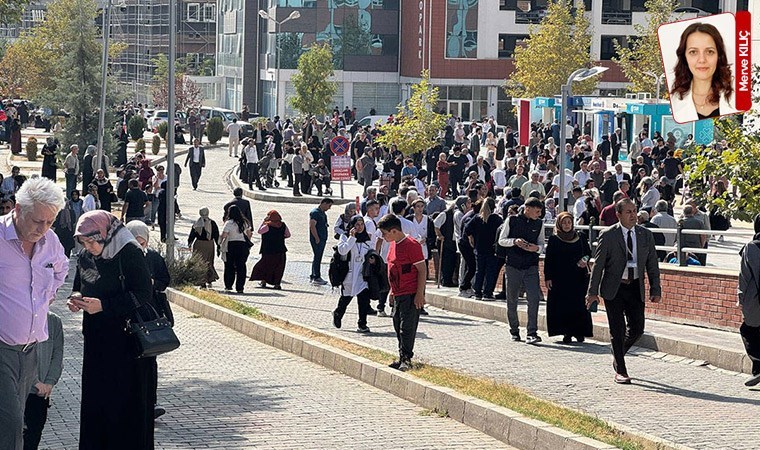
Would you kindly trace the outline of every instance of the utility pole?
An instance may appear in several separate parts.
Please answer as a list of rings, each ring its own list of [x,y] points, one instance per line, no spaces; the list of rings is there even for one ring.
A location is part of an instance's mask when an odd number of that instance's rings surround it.
[[[168,73],[168,107],[167,130],[167,153],[166,162],[167,166],[166,201],[166,219],[167,223],[166,244],[166,259],[169,264],[174,260],[175,254],[175,237],[174,233],[175,219],[175,210],[174,206],[175,190],[175,136],[174,132],[176,116],[175,93],[175,86],[176,36],[177,4],[177,0],[169,0],[169,40]]]

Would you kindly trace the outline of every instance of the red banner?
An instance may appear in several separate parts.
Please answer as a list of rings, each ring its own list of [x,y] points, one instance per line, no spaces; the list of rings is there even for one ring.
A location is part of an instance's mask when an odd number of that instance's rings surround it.
[[[752,71],[751,48],[751,16],[749,12],[745,11],[740,11],[735,14],[736,22],[736,48],[735,81],[736,109],[740,111],[745,111],[751,109],[752,105]]]
[[[531,109],[529,100],[520,100],[519,109],[519,121],[518,125],[519,129],[519,145],[529,146],[530,142],[530,135],[531,131],[530,124],[530,109]]]

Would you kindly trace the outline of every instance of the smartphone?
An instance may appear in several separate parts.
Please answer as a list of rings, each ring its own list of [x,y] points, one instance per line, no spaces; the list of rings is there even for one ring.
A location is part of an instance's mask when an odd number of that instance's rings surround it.
[[[594,301],[590,306],[589,304],[589,309],[588,307],[589,312],[598,312],[598,301]]]

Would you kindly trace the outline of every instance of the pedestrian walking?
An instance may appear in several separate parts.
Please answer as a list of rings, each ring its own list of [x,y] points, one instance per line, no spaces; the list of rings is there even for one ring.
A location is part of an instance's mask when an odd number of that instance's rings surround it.
[[[618,222],[600,234],[594,255],[595,259],[586,301],[587,307],[591,307],[601,296],[604,300],[610,331],[610,337],[614,359],[613,367],[615,372],[614,381],[619,384],[631,384],[624,358],[626,353],[644,333],[645,323],[644,315],[645,305],[645,275],[649,278],[650,300],[656,304],[661,298],[660,276],[654,238],[650,230],[637,225],[636,205],[628,198],[616,202],[615,207]]]
[[[563,335],[563,343],[570,343],[573,337],[579,342],[584,342],[585,338],[594,336],[591,315],[585,304],[585,296],[588,288],[589,278],[588,262],[592,254],[586,238],[575,230],[572,215],[565,211],[558,215],[555,225],[554,233],[548,241],[544,263],[544,272],[545,284],[548,290],[547,299],[547,331],[549,336]]]
[[[267,283],[277,290],[281,290],[281,283],[286,266],[286,258],[287,248],[284,241],[292,236],[286,224],[282,220],[281,215],[275,210],[270,210],[256,232],[262,237],[260,250],[261,258],[254,267],[250,279],[252,281],[260,281],[259,286],[266,289]]]
[[[369,333],[370,329],[367,325],[367,316],[370,309],[370,294],[368,282],[364,277],[363,269],[366,257],[371,250],[371,239],[366,229],[363,217],[357,215],[351,219],[347,233],[341,236],[337,249],[338,253],[348,259],[348,272],[340,288],[340,297],[336,308],[333,312],[333,323],[336,328],[341,328],[343,316],[353,297],[357,297],[358,309],[358,324],[357,333]]]
[[[97,194],[100,205],[100,209],[111,212],[112,208],[112,203],[115,198],[113,186],[105,175],[105,170],[100,169],[96,172],[96,176],[94,182],[97,188]]]
[[[192,248],[193,254],[196,254],[207,263],[207,268],[206,275],[203,282],[200,287],[205,288],[210,287],[213,282],[219,279],[218,273],[215,268],[215,258],[216,254],[220,253],[219,244],[220,235],[217,223],[209,218],[209,209],[205,207],[199,210],[199,219],[193,224],[188,237],[188,247]]]
[[[320,202],[319,206],[313,209],[309,215],[309,229],[310,243],[313,253],[313,258],[310,277],[310,283],[314,285],[325,285],[329,283],[321,278],[321,264],[327,240],[327,234],[328,222],[326,213],[332,206],[334,202],[331,198],[325,197]]]
[[[50,228],[65,202],[62,190],[46,177],[28,180],[16,194],[16,204],[11,213],[0,216],[0,252],[3,256],[4,268],[3,275],[0,279],[0,304],[4,310],[0,317],[0,449],[21,450],[23,443],[23,422],[27,397],[38,376],[37,349],[35,345],[48,339],[47,317],[49,304],[55,299],[56,292],[63,284],[68,272],[68,259],[55,233]]]
[[[224,278],[225,290],[230,291],[233,289],[233,283],[237,293],[243,293],[247,274],[246,262],[250,253],[252,232],[250,224],[237,206],[234,205],[229,207],[227,218],[220,239],[220,243],[222,259],[225,263],[224,268]]]
[[[259,159],[257,146],[250,138],[244,141],[245,145],[243,151],[246,161],[246,165],[247,179],[249,190],[253,190],[253,184],[255,183],[258,189],[263,191],[267,189],[262,185],[259,170]]]
[[[78,152],[78,146],[75,144],[70,146],[70,152],[66,157],[64,161],[64,168],[66,183],[66,197],[71,198],[71,193],[76,187],[77,178],[80,172],[80,167],[77,154]]]
[[[94,178],[94,166],[93,162],[97,162],[98,161],[93,161],[96,156],[97,148],[93,145],[89,145],[86,150],[85,155],[82,161],[81,167],[82,183],[82,187],[81,192],[87,192],[89,186]]]
[[[141,305],[155,306],[150,275],[141,247],[134,237],[118,219],[106,211],[96,210],[84,214],[78,221],[75,234],[84,249],[80,254],[68,307],[71,312],[84,311],[83,326],[84,343],[79,449],[153,449],[154,443],[154,372],[155,358],[135,358],[134,339],[124,331],[125,321],[133,317],[136,301]]]
[[[233,118],[231,123],[228,124],[225,130],[228,134],[228,152],[230,157],[238,158],[238,148],[240,144],[240,137],[241,125],[238,123],[236,118]]]
[[[738,298],[742,311],[743,321],[739,329],[746,352],[752,364],[751,372],[752,376],[744,384],[749,387],[756,386],[760,381],[760,274],[760,232],[760,214],[754,218],[754,235],[753,240],[745,245],[740,252],[741,260],[739,275]]]
[[[223,210],[224,211],[223,222],[226,222],[228,219],[228,213],[231,206],[237,206],[243,216],[248,222],[249,224],[253,223],[250,201],[243,198],[243,189],[238,187],[233,190],[234,199],[224,205]]]
[[[294,178],[293,187],[293,196],[299,197],[302,196],[300,189],[302,184],[304,156],[301,151],[295,151],[291,162],[292,170]]]
[[[388,298],[393,308],[393,322],[399,346],[399,359],[390,364],[390,367],[403,371],[411,369],[414,347],[421,309],[425,303],[425,290],[427,274],[427,267],[423,257],[421,245],[402,231],[401,221],[398,217],[388,214],[379,221],[378,228],[381,232],[384,240],[390,243],[387,261],[390,289]]]
[[[24,450],[38,450],[43,430],[47,420],[52,392],[62,373],[63,365],[63,354],[64,338],[61,318],[49,311],[47,316],[48,328],[48,339],[36,345],[38,369],[36,381],[26,400],[24,419],[23,446]]]
[[[201,145],[201,140],[197,138],[193,140],[193,146],[188,151],[186,160],[184,166],[186,167],[190,165],[191,182],[194,190],[197,190],[199,180],[202,174],[202,170],[205,166],[206,162],[204,149]]]
[[[146,193],[140,189],[140,185],[138,179],[131,179],[129,182],[129,189],[125,196],[121,214],[121,220],[127,223],[133,220],[143,220],[145,215],[144,212],[145,208],[148,203],[148,197]]]
[[[531,197],[524,204],[522,213],[508,218],[505,222],[498,240],[499,245],[506,248],[506,260],[505,271],[507,286],[507,313],[511,336],[513,341],[517,342],[521,341],[519,330],[519,320],[517,312],[518,295],[523,287],[527,295],[528,311],[527,336],[525,342],[529,344],[541,343],[542,339],[537,334],[538,326],[537,322],[540,296],[540,284],[538,267],[539,257],[543,249],[545,240],[545,233],[543,223],[540,218],[543,205],[539,199]]]
[[[49,179],[55,182],[57,175],[57,167],[58,145],[57,139],[50,135],[46,140],[46,142],[41,151],[43,158],[41,176]]]
[[[473,286],[475,300],[494,300],[493,294],[501,267],[500,261],[495,254],[495,244],[498,238],[497,230],[503,223],[501,217],[494,213],[496,206],[493,198],[489,197],[480,201],[479,213],[468,223],[464,231],[474,251],[476,258],[476,265],[475,280]]]

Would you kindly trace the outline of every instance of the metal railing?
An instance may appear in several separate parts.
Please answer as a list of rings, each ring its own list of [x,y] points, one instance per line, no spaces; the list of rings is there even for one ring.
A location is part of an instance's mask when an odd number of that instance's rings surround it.
[[[617,25],[632,25],[632,12],[602,12],[602,24]]]
[[[689,253],[694,254],[739,256],[737,250],[715,248],[683,247],[683,239],[684,235],[731,236],[744,237],[748,242],[754,235],[753,230],[727,230],[723,231],[719,230],[687,229],[683,228],[683,220],[678,220],[677,228],[654,228],[649,230],[655,233],[661,233],[664,235],[675,235],[676,237],[674,245],[670,246],[663,245],[654,247],[659,251],[675,252],[678,260],[679,266],[687,266]],[[599,234],[603,231],[611,227],[609,226],[594,225],[593,219],[591,225],[574,225],[575,230],[588,231],[588,236],[589,244],[593,247],[598,246],[598,240]],[[545,223],[543,227],[553,229],[555,225],[554,223]]]

